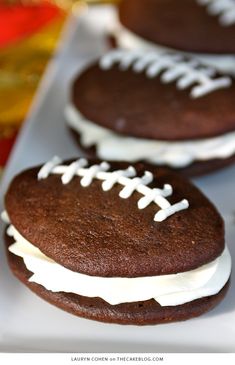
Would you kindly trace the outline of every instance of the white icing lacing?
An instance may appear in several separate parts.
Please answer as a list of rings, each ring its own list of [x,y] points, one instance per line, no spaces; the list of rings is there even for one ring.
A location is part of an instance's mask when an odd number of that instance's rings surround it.
[[[104,70],[108,70],[116,63],[118,63],[120,70],[124,71],[131,67],[135,73],[145,72],[147,77],[152,78],[161,74],[161,81],[165,84],[172,82],[176,82],[176,87],[181,90],[192,87],[190,94],[191,98],[199,98],[218,89],[230,87],[232,83],[232,79],[229,77],[216,77],[216,70],[202,65],[195,59],[186,60],[182,55],[176,54],[160,54],[156,52],[142,52],[133,50],[124,50],[118,49],[105,54],[101,59],[99,63],[100,67]]]
[[[150,171],[145,171],[143,177],[137,177],[135,168],[133,166],[129,166],[126,170],[118,170],[111,172],[107,172],[111,166],[106,162],[102,162],[98,165],[93,165],[87,168],[88,161],[82,158],[68,165],[60,165],[61,161],[59,157],[56,156],[44,165],[38,173],[38,180],[45,179],[51,174],[60,174],[62,175],[61,179],[63,184],[67,184],[76,176],[82,177],[80,183],[84,188],[90,185],[94,179],[102,180],[102,187],[103,191],[109,191],[117,183],[123,186],[123,189],[120,191],[119,196],[124,199],[128,198],[136,191],[144,196],[138,200],[138,209],[145,209],[149,204],[154,203],[161,208],[154,216],[154,221],[160,222],[177,212],[188,208],[189,204],[188,200],[184,199],[179,202],[171,205],[170,202],[165,198],[173,194],[173,190],[171,185],[165,184],[162,189],[156,188],[151,188],[146,185],[150,184],[153,180],[153,175]]]
[[[219,21],[222,26],[229,26],[235,24],[235,1],[233,0],[196,0],[200,5],[207,6],[207,10],[210,15],[220,16],[219,17]]]

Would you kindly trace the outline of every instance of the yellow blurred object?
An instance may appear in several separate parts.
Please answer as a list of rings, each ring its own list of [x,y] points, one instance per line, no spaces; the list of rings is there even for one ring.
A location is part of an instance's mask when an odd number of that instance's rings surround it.
[[[64,21],[64,18],[60,17],[59,20],[56,20],[42,28],[39,32],[20,42],[10,46],[3,50],[0,50],[0,126],[18,126],[24,118],[30,105],[35,90],[42,74],[49,59],[54,51],[57,39]]]
[[[61,8],[65,9],[69,9],[74,4],[78,3],[82,1],[87,3],[88,4],[107,3],[117,3],[121,1],[122,0],[47,0],[48,3],[51,3],[56,5]],[[30,4],[36,4],[40,3],[41,0],[4,0],[5,3],[10,5],[17,4],[21,4],[25,5]]]
[[[12,45],[0,51],[0,134],[3,126],[18,127],[24,118],[27,112],[33,97],[36,88],[47,63],[53,52],[61,29],[64,22],[65,14],[52,22],[45,26],[38,32],[20,42]],[[78,5],[85,2],[89,4],[113,2],[111,3],[117,3],[118,0],[111,0],[107,1],[97,0],[76,1],[68,0],[49,1],[65,9],[71,9],[74,5]],[[21,3],[26,4],[41,2],[37,0],[7,0],[6,3],[11,4]]]

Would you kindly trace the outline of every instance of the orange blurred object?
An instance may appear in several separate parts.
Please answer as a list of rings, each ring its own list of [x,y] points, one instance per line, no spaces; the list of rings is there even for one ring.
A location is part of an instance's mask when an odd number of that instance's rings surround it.
[[[69,10],[81,5],[85,2],[89,4],[116,3],[120,0],[9,0],[0,0],[0,22],[1,26],[0,39],[0,168],[5,165],[18,131],[24,120],[29,108],[37,87],[48,61],[52,55],[56,46],[59,35],[67,14]]]

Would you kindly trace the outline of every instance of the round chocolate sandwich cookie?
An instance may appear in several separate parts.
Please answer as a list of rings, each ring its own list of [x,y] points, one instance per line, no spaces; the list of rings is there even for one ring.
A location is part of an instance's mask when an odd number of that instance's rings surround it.
[[[106,54],[98,61],[86,69],[83,73],[78,75],[73,84],[70,101],[66,108],[65,112],[68,125],[76,135],[85,152],[102,159],[131,161],[129,162],[146,161],[156,165],[166,166],[181,171],[187,175],[199,175],[225,166],[235,161],[235,111],[234,107],[235,93],[235,83],[231,77],[219,75],[214,69],[203,66],[194,59],[186,59],[178,54],[159,54],[151,52],[114,50]]]
[[[14,178],[5,197],[5,210],[2,217],[7,224],[5,240],[10,267],[15,275],[34,292],[51,303],[78,316],[105,322],[140,325],[163,323],[187,319],[197,316],[214,307],[224,296],[228,286],[231,269],[231,259],[228,249],[224,243],[224,228],[222,219],[216,209],[200,191],[186,180],[164,168],[156,168],[151,165],[140,163],[130,165],[124,162],[107,162],[95,160],[80,159],[63,163],[57,156],[41,167],[26,170]]]
[[[122,0],[117,11],[119,16],[115,25],[111,31],[117,43],[121,47],[135,49],[139,48],[143,49],[172,50],[172,49],[179,50],[187,54],[192,53],[204,62],[215,66],[222,71],[235,73],[235,0],[176,0]]]

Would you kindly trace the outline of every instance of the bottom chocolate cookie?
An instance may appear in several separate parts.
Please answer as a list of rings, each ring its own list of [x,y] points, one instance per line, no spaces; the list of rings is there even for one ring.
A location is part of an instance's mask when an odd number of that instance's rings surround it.
[[[9,265],[14,275],[31,290],[50,303],[68,312],[78,316],[103,322],[134,325],[145,325],[158,324],[186,320],[200,315],[214,308],[224,297],[229,286],[229,282],[225,285],[219,293],[215,295],[195,300],[182,305],[174,306],[169,306],[161,307],[154,299],[146,301],[131,303],[126,303],[112,306],[100,298],[89,298],[70,293],[58,292],[54,292],[47,290],[42,286],[27,280],[31,277],[31,272],[27,270],[26,266],[21,258],[11,253],[7,250],[7,254]],[[5,235],[6,248],[14,242],[9,236]]]
[[[169,168],[171,170],[178,172],[187,177],[194,177],[208,174],[227,167],[232,164],[235,163],[235,155],[225,159],[213,159],[205,161],[198,161],[193,163],[186,167],[182,168],[171,168],[162,164],[161,167]],[[80,135],[71,128],[69,128],[70,131],[73,137],[82,151],[85,157],[90,158],[99,158],[96,154],[96,147],[84,148],[81,143],[80,136]]]

